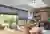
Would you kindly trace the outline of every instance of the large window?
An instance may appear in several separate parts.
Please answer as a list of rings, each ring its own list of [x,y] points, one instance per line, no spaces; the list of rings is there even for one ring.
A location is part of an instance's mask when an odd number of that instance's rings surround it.
[[[17,24],[16,20],[18,19],[16,15],[12,15],[0,14],[0,24],[6,24],[10,25],[14,23]]]

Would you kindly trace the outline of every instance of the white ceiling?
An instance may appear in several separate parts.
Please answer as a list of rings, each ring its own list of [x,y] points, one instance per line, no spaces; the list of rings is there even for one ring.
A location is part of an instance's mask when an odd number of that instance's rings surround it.
[[[23,4],[27,4],[33,1],[31,0],[0,0],[0,4],[4,4],[16,6],[17,5]]]
[[[16,7],[20,8],[24,8],[25,10],[26,6],[27,8],[29,7],[31,7],[27,5],[33,1],[31,0],[0,0],[0,4],[2,4],[15,7],[16,9]],[[23,6],[23,4],[24,4],[24,5]]]
[[[32,8],[31,6],[28,6],[28,4],[32,3],[32,0],[0,0],[0,4],[2,4],[9,5],[14,7],[25,8],[23,9],[27,8],[27,9],[31,7]],[[44,0],[44,3],[49,5],[50,7],[50,2],[49,4],[50,0]],[[40,0],[38,0],[38,1],[39,1]]]

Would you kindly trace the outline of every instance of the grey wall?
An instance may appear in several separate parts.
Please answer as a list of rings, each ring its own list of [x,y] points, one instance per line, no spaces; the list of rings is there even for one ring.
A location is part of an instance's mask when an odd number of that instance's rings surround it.
[[[19,19],[28,19],[28,13],[24,11],[19,11],[7,8],[1,7],[0,8],[0,13],[13,13],[13,14],[17,13],[19,17]]]
[[[28,18],[28,12],[20,11],[17,12],[20,20],[23,19],[23,20],[27,20]]]
[[[12,14],[16,14],[16,12],[17,10],[10,9],[8,8],[0,7],[0,13],[5,13]]]
[[[46,5],[47,3],[50,8],[50,0],[44,0],[44,2]]]

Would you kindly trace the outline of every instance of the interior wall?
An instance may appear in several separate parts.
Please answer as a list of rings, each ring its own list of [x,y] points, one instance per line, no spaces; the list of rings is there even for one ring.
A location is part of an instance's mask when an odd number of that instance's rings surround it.
[[[50,0],[44,0],[44,2],[46,5],[47,3],[50,8]]]

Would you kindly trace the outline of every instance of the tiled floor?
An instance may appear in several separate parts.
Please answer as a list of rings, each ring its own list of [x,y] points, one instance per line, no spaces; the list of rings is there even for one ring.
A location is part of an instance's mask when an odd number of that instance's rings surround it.
[[[16,31],[12,32],[3,30],[0,30],[0,34],[23,34],[23,32]]]
[[[5,30],[0,30],[0,34],[23,34],[23,32],[13,30],[7,29],[3,29]]]

